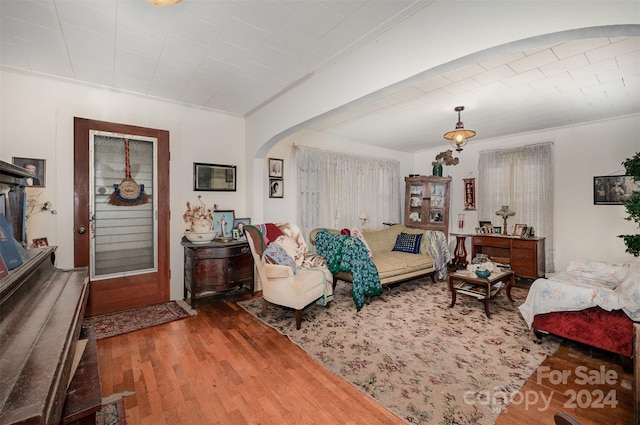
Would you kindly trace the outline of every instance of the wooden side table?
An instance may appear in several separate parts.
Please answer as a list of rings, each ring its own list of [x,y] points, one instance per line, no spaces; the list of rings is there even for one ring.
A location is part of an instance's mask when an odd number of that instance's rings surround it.
[[[484,301],[486,317],[490,318],[489,305],[490,299],[496,295],[503,287],[502,283],[507,282],[507,296],[510,301],[514,302],[511,295],[511,290],[514,283],[514,272],[510,270],[494,273],[486,279],[480,278],[468,271],[460,271],[449,274],[449,286],[452,296],[452,301],[449,307],[451,308],[455,305],[457,297],[457,293],[461,293],[473,296]],[[480,289],[475,288],[480,286]]]
[[[246,285],[254,293],[254,267],[252,255],[247,241],[218,242],[214,241],[203,244],[194,244],[183,237],[181,244],[184,248],[184,300],[189,294],[191,307],[195,309],[196,296],[208,291],[217,292],[224,292],[241,288]]]

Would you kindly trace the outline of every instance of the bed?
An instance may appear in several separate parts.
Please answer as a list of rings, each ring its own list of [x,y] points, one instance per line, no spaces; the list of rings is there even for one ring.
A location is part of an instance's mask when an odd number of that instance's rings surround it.
[[[519,308],[523,317],[539,338],[546,333],[576,341],[621,355],[624,363],[629,362],[632,355],[633,343],[633,323],[640,321],[640,258],[630,264],[619,264],[610,262],[587,260],[572,260],[565,271],[533,281],[526,300]]]

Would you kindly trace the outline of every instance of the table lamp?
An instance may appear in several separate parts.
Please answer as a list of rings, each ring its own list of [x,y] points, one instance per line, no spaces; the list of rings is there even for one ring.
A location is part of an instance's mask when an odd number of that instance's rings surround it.
[[[515,212],[510,210],[508,206],[502,206],[500,210],[496,211],[495,214],[502,217],[503,219],[503,230],[502,234],[506,235],[508,234],[507,229],[507,218],[515,215]]]

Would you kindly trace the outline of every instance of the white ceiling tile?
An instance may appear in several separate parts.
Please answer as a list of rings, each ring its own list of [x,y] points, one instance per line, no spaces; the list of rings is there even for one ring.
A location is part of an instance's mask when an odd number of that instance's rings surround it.
[[[68,24],[63,24],[63,32],[67,41],[67,46],[70,57],[73,62],[77,60],[85,62],[92,62],[97,66],[113,68],[114,61],[115,41],[114,37],[91,31]]]
[[[609,40],[606,38],[589,38],[591,39],[574,40],[554,46],[552,49],[556,56],[561,60],[566,59],[603,46],[609,45]]]
[[[163,46],[160,57],[162,61],[174,61],[188,64],[199,65],[207,54],[208,54],[209,50],[206,46],[186,40],[170,34],[167,37]]]
[[[342,22],[344,18],[319,2],[312,2],[308,1],[302,3],[300,7],[292,13],[286,22],[288,26],[317,39],[322,37],[335,28]]]
[[[366,8],[370,9],[380,16],[387,18],[387,19],[399,13],[405,9],[411,6],[415,3],[413,0],[369,0],[365,6]]]
[[[58,1],[56,4],[56,10],[62,23],[71,25],[81,28],[113,37],[116,29],[116,12],[115,3],[109,2],[113,5],[110,9],[92,7],[93,2],[67,1]],[[98,4],[108,2],[94,2]]]
[[[240,70],[239,66],[226,62],[221,61],[215,58],[209,57],[205,57],[202,62],[198,68],[199,70],[208,74],[221,76],[222,77],[228,78]]]
[[[625,54],[616,56],[616,59],[620,67],[633,66],[640,66],[640,50],[635,51],[631,52]]]
[[[444,74],[444,77],[454,82],[457,82],[462,80],[467,79],[476,75],[477,75],[487,71],[478,64],[473,64],[455,70],[451,72]]]
[[[12,67],[20,69],[29,69],[31,68],[25,57],[20,49],[17,44],[9,44],[4,42],[4,39],[0,45],[0,62],[4,66]]]
[[[535,68],[539,68],[543,66],[557,61],[557,57],[553,53],[551,50],[543,50],[532,55],[513,61],[509,65],[515,72],[519,73],[523,73],[531,70]]]
[[[279,3],[270,1],[249,0],[239,2],[239,6],[234,13],[234,18],[260,29],[268,33],[274,32],[284,24],[288,17],[292,14],[292,10]]]
[[[59,76],[69,78],[73,78],[73,72],[69,58],[63,44],[53,42],[50,46],[18,39],[17,43],[20,49],[24,54],[27,62],[31,66],[30,70],[41,73]]]
[[[451,84],[443,89],[452,94],[456,94],[471,91],[482,86],[478,82],[470,78]]]
[[[568,71],[572,78],[577,80],[583,78],[594,75],[599,73],[613,70],[618,69],[618,65],[614,57],[606,60],[600,61],[596,63],[582,67],[574,69]]]
[[[633,38],[626,38],[611,44],[612,45],[598,48],[585,53],[588,59],[592,63],[594,63],[632,52],[640,50],[640,38],[637,37]]]
[[[490,70],[474,75],[472,78],[480,83],[484,85],[493,83],[516,75],[512,69],[506,65],[502,65],[502,66],[494,68]]]
[[[240,2],[232,1],[183,1],[180,5],[182,9],[181,12],[194,18],[201,19],[207,22],[217,25],[221,27],[225,25],[233,15]]]
[[[329,0],[327,1],[320,1],[321,4],[335,12],[337,14],[343,17],[348,17],[365,4],[367,0],[359,0],[341,1]]]
[[[74,63],[74,73],[75,77],[87,82],[110,87],[114,85],[114,71],[112,67],[101,66],[93,62],[87,62],[80,60],[76,60]]]
[[[529,83],[534,89],[538,90],[542,90],[551,87],[556,87],[557,85],[573,81],[573,80],[567,71],[562,73],[557,73],[543,79],[539,79],[534,81],[530,81]]]
[[[211,46],[218,38],[223,29],[223,27],[200,18],[185,14],[183,19],[174,23],[171,30],[171,34],[194,43],[200,44],[206,46]]]
[[[520,85],[529,83],[543,79],[545,77],[539,69],[536,68],[529,71],[520,73],[518,75],[504,79],[504,83],[511,88],[516,87]]]
[[[265,44],[271,45],[273,47],[291,54],[303,54],[310,46],[314,46],[318,40],[306,33],[284,24],[283,27],[269,36],[266,40]]]
[[[205,85],[199,84],[193,80],[188,83],[178,98],[179,101],[189,104],[201,105],[205,105],[211,98],[214,94],[216,90]]]
[[[544,75],[551,76],[578,68],[588,66],[589,63],[585,55],[581,53],[540,67],[540,69]]]
[[[4,17],[11,17],[25,23],[50,29],[59,30],[60,27],[53,1],[49,0],[38,1],[26,0],[3,0],[1,6],[1,12]]]
[[[599,83],[596,76],[593,75],[588,77],[577,80],[566,82],[561,83],[557,85],[558,89],[563,93],[569,93],[576,90],[587,87],[595,85]]]
[[[363,36],[363,34],[367,34],[371,32],[379,26],[384,23],[385,19],[367,8],[362,8],[352,15],[348,17],[341,23],[337,26],[335,30],[349,39],[353,40],[357,40]]]
[[[116,75],[114,78],[114,84],[117,88],[135,93],[147,94],[148,88],[150,83],[147,81],[142,81],[125,77]]]
[[[164,41],[164,37],[161,41],[150,37],[141,36],[119,28],[116,35],[116,48],[130,53],[148,58],[156,59],[160,57]]]
[[[508,64],[514,61],[525,57],[525,55],[522,51],[518,51],[502,56],[500,55],[494,58],[480,62],[479,61],[479,65],[485,69],[489,70],[498,67]]]
[[[153,79],[149,85],[147,92],[149,95],[172,100],[176,100],[179,98],[184,86],[157,79]]]
[[[631,65],[626,67],[621,68],[617,68],[613,70],[598,73],[597,77],[600,82],[607,82],[616,79],[624,80],[631,77],[635,75],[640,75],[640,68],[636,65]]]

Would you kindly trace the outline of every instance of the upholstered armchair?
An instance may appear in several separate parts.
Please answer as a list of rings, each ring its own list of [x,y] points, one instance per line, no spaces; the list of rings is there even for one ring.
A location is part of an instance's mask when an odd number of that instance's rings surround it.
[[[264,227],[249,225],[245,225],[243,229],[252,253],[257,273],[261,283],[263,300],[262,315],[264,315],[269,303],[287,307],[295,310],[296,329],[301,329],[302,309],[314,302],[324,305],[329,306],[332,299],[332,275],[325,265],[312,267],[299,261],[299,267],[292,258],[293,264],[274,264],[270,262],[268,246],[270,241],[263,236]]]

